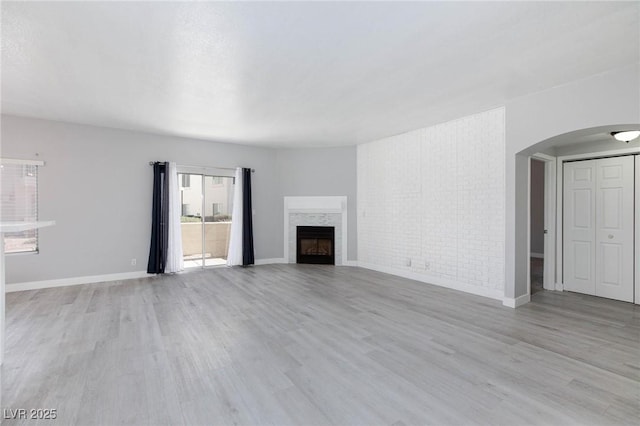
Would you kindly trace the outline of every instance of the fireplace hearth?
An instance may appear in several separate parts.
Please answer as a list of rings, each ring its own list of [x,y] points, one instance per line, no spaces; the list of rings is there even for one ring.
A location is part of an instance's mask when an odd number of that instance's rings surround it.
[[[335,265],[335,252],[334,248],[335,240],[335,228],[326,226],[297,226],[297,263],[302,264],[326,264]]]

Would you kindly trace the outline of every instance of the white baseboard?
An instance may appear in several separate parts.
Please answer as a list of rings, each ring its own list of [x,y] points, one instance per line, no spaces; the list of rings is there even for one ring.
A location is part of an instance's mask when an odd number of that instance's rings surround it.
[[[560,283],[556,282],[555,285],[555,290],[558,291],[564,291],[564,287],[563,283]]]
[[[542,253],[537,253],[531,252],[530,255],[530,257],[535,258],[540,258],[544,259],[544,254]]]
[[[358,261],[358,266],[360,267],[394,275],[430,284],[465,292],[480,296],[498,300],[503,300],[503,294],[502,290],[497,290],[461,283],[451,280],[444,279],[435,275],[429,275],[412,271],[409,271],[391,267],[377,265]]]
[[[265,259],[256,259],[255,261],[255,265],[279,264],[288,263],[284,258],[283,258],[269,258]]]
[[[255,265],[280,264],[287,264],[291,263],[289,262],[284,258],[273,258],[271,259],[258,259],[255,261]],[[343,262],[342,265],[335,265],[338,266],[345,266],[354,267],[358,266],[358,261],[348,260],[350,261]],[[294,263],[291,264],[295,264],[295,261]]]
[[[48,288],[105,282],[116,281],[141,278],[155,275],[149,274],[145,271],[132,271],[134,272],[118,273],[101,275],[74,277],[59,279],[26,282],[6,284],[5,288],[7,293],[12,292],[32,290]],[[255,259],[255,265],[280,264],[287,263],[284,258],[270,258],[266,259]]]
[[[516,298],[503,298],[503,305],[512,308],[516,308],[520,306],[530,302],[530,294],[525,294],[527,295],[523,295]]]
[[[77,277],[49,280],[25,282],[20,283],[6,284],[5,288],[7,293],[12,292],[31,290],[47,288],[68,286],[93,283],[115,281],[153,276],[145,271],[136,271],[132,272],[110,274],[90,276]]]

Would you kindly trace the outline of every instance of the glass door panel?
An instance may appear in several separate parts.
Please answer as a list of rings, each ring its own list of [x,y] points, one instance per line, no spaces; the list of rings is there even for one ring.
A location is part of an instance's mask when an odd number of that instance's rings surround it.
[[[232,205],[233,197],[233,177],[209,176],[204,176],[204,265],[208,266],[225,265],[227,257],[231,224]]]
[[[184,268],[195,268],[209,266],[225,265],[227,257],[231,223],[234,179],[232,177],[214,176],[195,174],[179,173],[178,177],[180,184],[182,210],[181,221],[181,227],[184,263]]]
[[[202,229],[203,223],[202,206],[203,202],[202,195],[202,175],[194,174],[178,174],[180,186],[182,212],[181,215],[181,226],[184,263],[184,268],[203,267],[203,258]]]

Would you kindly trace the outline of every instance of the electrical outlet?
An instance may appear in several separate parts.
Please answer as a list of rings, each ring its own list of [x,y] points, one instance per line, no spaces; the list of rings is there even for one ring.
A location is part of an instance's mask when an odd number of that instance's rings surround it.
[[[423,260],[420,258],[413,258],[411,262],[411,265],[413,269],[420,270],[425,269],[425,265]]]
[[[131,261],[131,266],[136,266],[137,263],[137,259],[136,258],[132,258]]]

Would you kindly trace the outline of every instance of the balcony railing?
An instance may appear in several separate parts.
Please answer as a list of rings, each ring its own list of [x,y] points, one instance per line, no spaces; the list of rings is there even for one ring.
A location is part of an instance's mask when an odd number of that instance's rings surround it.
[[[205,266],[221,265],[226,264],[228,250],[231,222],[206,222],[204,225],[204,262]],[[187,222],[181,224],[183,253],[185,264],[185,268],[202,266],[203,262],[202,227],[202,222]]]

